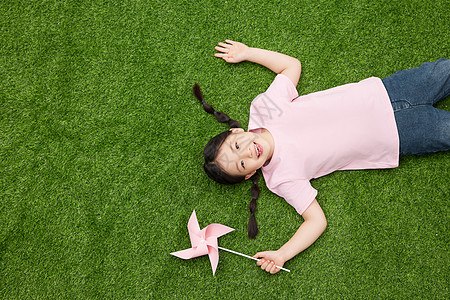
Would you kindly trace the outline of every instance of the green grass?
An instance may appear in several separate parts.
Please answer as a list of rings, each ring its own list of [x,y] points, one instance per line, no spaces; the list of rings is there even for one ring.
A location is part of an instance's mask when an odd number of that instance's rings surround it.
[[[263,183],[257,214],[261,231],[256,240],[248,240],[246,234],[250,183],[224,187],[209,180],[202,170],[202,150],[209,138],[225,129],[202,110],[192,95],[193,82],[199,82],[208,101],[246,126],[251,99],[268,87],[275,76],[268,69],[249,63],[229,65],[213,57],[215,43],[227,38],[294,56],[302,61],[303,71],[298,90],[305,94],[373,76],[383,77],[397,71],[450,55],[449,4],[448,0],[426,1],[316,1],[180,1],[4,1],[0,5],[0,299],[200,298],[227,299],[320,298],[401,298],[449,298],[449,181],[450,157],[448,153],[402,158],[400,167],[390,170],[337,172],[312,182],[319,191],[318,199],[328,219],[328,229],[313,246],[284,265],[293,272],[272,276],[263,272],[250,260],[222,252],[215,278],[207,256],[184,261],[168,253],[190,247],[186,224],[192,210],[196,209],[201,228],[215,221],[237,229],[218,240],[223,247],[249,254],[278,248],[291,237],[301,223],[301,218],[284,200],[269,192]],[[438,105],[449,111],[450,102],[448,98]]]

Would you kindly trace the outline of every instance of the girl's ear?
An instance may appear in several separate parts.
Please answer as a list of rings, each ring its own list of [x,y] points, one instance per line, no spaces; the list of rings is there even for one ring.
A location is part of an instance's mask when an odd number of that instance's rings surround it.
[[[245,180],[247,180],[251,177],[256,173],[256,170],[251,173],[245,176]]]
[[[233,133],[240,133],[244,132],[244,129],[242,128],[232,128],[229,130]]]

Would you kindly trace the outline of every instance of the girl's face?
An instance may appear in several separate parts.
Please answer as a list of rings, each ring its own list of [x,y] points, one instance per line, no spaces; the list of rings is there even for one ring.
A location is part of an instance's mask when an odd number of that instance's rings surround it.
[[[245,176],[245,179],[250,178],[257,170],[263,166],[265,162],[269,160],[272,152],[271,146],[269,142],[258,134],[250,132],[246,132],[241,128],[235,128],[223,143],[217,155],[217,164],[228,174],[234,176]]]

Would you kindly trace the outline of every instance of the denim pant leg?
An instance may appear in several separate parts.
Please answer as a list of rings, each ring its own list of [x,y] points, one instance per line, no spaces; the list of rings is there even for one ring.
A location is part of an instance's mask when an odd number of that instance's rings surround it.
[[[450,111],[445,111],[435,108],[430,105],[421,105],[398,110],[394,113],[399,135],[400,145],[400,155],[420,155],[424,154],[450,150]]]
[[[400,71],[382,80],[388,92],[393,108],[399,134],[400,142],[400,154],[423,154],[450,150],[450,112],[436,109],[432,105],[450,95],[450,60],[446,59],[441,59],[435,62],[425,63],[418,67],[413,69]]]
[[[391,102],[406,102],[412,105],[424,105],[428,104],[432,105],[450,95],[450,59],[440,59],[435,62],[427,62],[418,67],[397,72],[392,75],[387,77],[382,80],[388,92]]]

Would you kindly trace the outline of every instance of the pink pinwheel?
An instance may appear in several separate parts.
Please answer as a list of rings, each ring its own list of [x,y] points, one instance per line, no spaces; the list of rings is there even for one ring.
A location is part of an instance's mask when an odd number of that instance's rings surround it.
[[[188,229],[191,242],[192,248],[187,249],[171,253],[173,255],[183,259],[188,259],[208,254],[214,275],[218,264],[219,259],[218,248],[219,250],[217,238],[234,230],[235,229],[220,224],[214,223],[209,225],[201,230],[200,229],[196,215],[195,210],[194,210],[188,222]]]
[[[218,263],[219,258],[218,249],[222,250],[257,261],[261,260],[235,251],[218,246],[217,238],[234,230],[234,229],[221,224],[213,223],[201,230],[200,229],[196,215],[195,210],[194,210],[188,222],[188,227],[192,248],[187,249],[171,253],[173,255],[183,259],[188,259],[208,254],[210,259],[214,276]],[[275,267],[285,271],[290,272],[288,269],[278,266]]]

